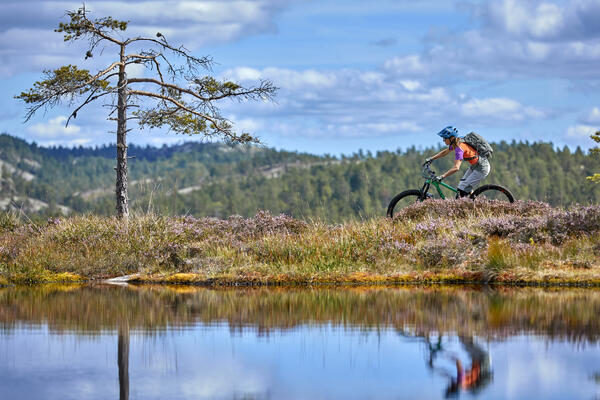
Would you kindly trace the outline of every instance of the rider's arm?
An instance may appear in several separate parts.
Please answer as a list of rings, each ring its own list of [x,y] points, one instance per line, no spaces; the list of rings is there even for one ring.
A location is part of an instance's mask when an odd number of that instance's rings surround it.
[[[459,171],[462,161],[463,160],[455,160],[454,164],[455,165],[440,177],[445,178]]]
[[[436,154],[429,159],[432,160],[438,159],[445,156],[451,151],[449,148],[445,148],[445,149]]]

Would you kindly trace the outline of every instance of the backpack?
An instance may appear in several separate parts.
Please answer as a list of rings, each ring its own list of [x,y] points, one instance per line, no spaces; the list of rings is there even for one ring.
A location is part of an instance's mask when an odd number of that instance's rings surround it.
[[[474,132],[469,132],[462,140],[462,141],[472,147],[476,150],[478,154],[488,159],[492,157],[493,151],[491,146],[483,137],[478,134]]]

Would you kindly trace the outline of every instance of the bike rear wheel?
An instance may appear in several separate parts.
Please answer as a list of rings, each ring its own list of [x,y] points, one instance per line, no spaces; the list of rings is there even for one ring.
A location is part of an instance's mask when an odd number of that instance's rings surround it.
[[[470,197],[474,200],[482,199],[489,200],[507,201],[511,203],[515,201],[512,193],[506,188],[500,185],[489,184],[491,185],[484,185],[476,189]]]
[[[414,189],[404,191],[396,195],[390,202],[387,209],[387,215],[389,218],[393,218],[394,213],[412,204],[422,201],[421,194],[419,190]]]

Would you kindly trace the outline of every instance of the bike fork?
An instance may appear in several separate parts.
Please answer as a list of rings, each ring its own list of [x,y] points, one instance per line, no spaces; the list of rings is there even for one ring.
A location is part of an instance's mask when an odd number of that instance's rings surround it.
[[[423,186],[420,191],[421,194],[420,199],[423,200],[433,198],[433,196],[430,192],[429,194],[428,191],[430,187],[430,183],[426,182]]]

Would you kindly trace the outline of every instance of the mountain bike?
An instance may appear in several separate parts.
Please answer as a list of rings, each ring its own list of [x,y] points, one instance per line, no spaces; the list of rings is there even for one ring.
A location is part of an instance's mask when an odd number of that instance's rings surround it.
[[[430,199],[438,198],[447,199],[442,190],[443,187],[457,194],[459,190],[441,181],[435,180],[436,174],[430,167],[429,163],[423,164],[422,172],[425,182],[420,190],[414,189],[404,191],[393,197],[388,206],[387,211],[387,216],[393,219],[394,212],[412,204]],[[505,201],[512,203],[514,202],[514,197],[508,189],[500,185],[492,184],[488,184],[479,187],[472,192],[469,196],[472,200],[483,199]],[[436,190],[436,194],[428,192],[432,185]]]

